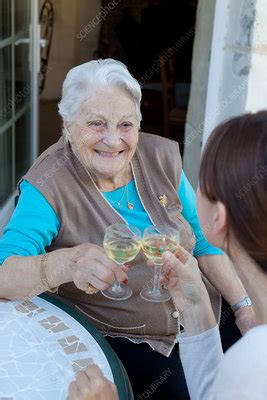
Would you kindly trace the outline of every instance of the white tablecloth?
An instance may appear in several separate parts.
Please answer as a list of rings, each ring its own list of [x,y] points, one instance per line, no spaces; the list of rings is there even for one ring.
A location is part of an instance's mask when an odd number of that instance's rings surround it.
[[[68,385],[75,377],[75,372],[85,367],[93,361],[99,366],[107,378],[114,382],[111,369],[105,356],[99,345],[86,329],[77,321],[58,307],[42,299],[36,297],[28,301],[0,301],[0,400],[66,400]]]

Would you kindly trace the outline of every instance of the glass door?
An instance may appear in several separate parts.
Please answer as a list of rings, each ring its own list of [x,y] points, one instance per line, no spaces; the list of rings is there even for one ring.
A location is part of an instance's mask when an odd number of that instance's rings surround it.
[[[18,181],[28,169],[36,157],[38,149],[38,131],[37,126],[38,118],[38,77],[40,57],[38,14],[38,0],[0,0],[0,229],[4,226],[8,220],[14,207],[14,199],[16,195],[16,186]]]

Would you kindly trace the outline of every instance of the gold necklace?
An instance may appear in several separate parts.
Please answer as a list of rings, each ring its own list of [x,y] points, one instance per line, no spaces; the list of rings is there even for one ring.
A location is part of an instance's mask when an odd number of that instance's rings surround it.
[[[128,194],[128,183],[126,186],[126,196],[127,208],[131,210],[135,209],[134,208],[134,204],[133,203],[129,201]]]
[[[128,190],[128,185],[127,183],[124,187],[123,193],[121,197],[118,201],[115,202],[116,205],[120,207],[121,205],[121,203],[124,198],[124,197],[126,193],[126,200],[127,208],[131,210],[135,209],[134,208],[134,204],[133,203],[129,201]]]
[[[119,208],[121,205],[121,203],[124,198],[124,197],[126,193],[126,200],[127,208],[131,210],[135,209],[134,208],[134,204],[130,201],[129,202],[128,190],[127,177],[128,173],[128,169],[126,169],[126,175],[125,184],[122,196],[121,197],[118,201],[115,202],[115,203]]]

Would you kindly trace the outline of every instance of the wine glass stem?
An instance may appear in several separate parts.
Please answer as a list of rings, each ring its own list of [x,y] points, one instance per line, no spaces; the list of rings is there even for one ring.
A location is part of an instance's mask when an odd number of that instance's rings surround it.
[[[114,292],[118,292],[122,289],[121,288],[120,282],[116,281],[115,281],[112,287],[112,291]]]
[[[152,290],[153,295],[154,294],[159,294],[161,291],[161,286],[160,281],[162,269],[162,265],[160,264],[154,264],[154,282]]]

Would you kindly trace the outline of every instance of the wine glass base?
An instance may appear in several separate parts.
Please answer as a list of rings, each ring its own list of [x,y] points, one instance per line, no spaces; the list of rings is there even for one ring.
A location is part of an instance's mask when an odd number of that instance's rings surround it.
[[[143,289],[140,293],[140,295],[144,300],[152,302],[159,302],[157,303],[169,301],[171,298],[171,296],[167,289],[162,288],[161,287],[160,292],[157,292],[153,291],[153,288],[145,288],[147,289]]]
[[[130,287],[126,285],[122,284],[120,284],[120,288],[115,288],[111,287],[103,291],[101,291],[102,295],[112,300],[125,300],[129,299],[132,295],[133,293]]]

